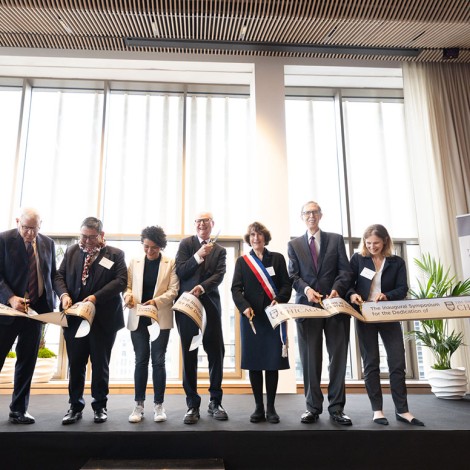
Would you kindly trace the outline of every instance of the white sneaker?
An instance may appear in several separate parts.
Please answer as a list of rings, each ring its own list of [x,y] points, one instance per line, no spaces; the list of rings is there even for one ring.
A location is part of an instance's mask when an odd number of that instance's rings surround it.
[[[140,405],[136,405],[133,411],[129,417],[129,422],[133,423],[137,423],[141,421],[143,419],[144,413],[144,407]]]
[[[155,404],[154,409],[154,421],[157,422],[162,422],[167,420],[167,416],[166,415],[164,407],[163,409],[163,404]]]

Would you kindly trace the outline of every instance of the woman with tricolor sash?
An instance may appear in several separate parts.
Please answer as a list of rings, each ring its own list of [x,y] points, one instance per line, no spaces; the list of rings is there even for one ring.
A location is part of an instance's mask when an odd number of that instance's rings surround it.
[[[249,371],[249,377],[255,400],[256,406],[254,413],[250,417],[250,421],[255,423],[267,420],[271,423],[278,423],[280,419],[274,408],[278,382],[278,370],[289,369],[289,363],[287,355],[287,334],[286,323],[273,329],[264,310],[269,305],[288,302],[291,296],[292,286],[288,275],[286,263],[283,254],[268,251],[265,247],[271,239],[271,235],[268,229],[262,224],[254,221],[249,227],[243,239],[253,248],[249,254],[239,257],[236,262],[232,286],[232,295],[235,304],[240,313],[241,345],[241,368]],[[263,394],[263,370],[265,374],[267,405],[265,413]]]

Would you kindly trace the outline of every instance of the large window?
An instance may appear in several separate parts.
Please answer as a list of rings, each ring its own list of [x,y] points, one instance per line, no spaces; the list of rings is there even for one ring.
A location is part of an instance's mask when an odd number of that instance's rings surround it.
[[[217,224],[216,230],[223,230],[220,242],[227,248],[227,275],[220,289],[223,308],[223,327],[226,351],[225,376],[236,378],[241,376],[237,350],[238,329],[230,289],[235,260],[240,254],[240,241],[229,241],[227,233],[242,234],[246,221],[226,209],[239,204],[239,212],[244,210],[237,182],[249,160],[251,135],[249,129],[249,98],[238,86],[236,92],[193,93],[186,87],[158,90],[153,86],[91,82],[50,83],[42,80],[25,83],[23,88],[1,88],[2,108],[0,115],[1,122],[8,131],[1,143],[2,173],[10,186],[5,188],[1,209],[4,229],[12,224],[8,217],[20,205],[38,207],[43,217],[42,231],[53,236],[56,241],[58,265],[67,246],[76,242],[80,221],[93,214],[103,220],[108,243],[124,249],[127,263],[133,256],[143,256],[139,235],[144,226],[161,225],[170,239],[165,252],[174,258],[180,239],[194,232],[194,217],[197,210],[212,210]],[[129,330],[123,328],[117,335],[110,368],[111,379],[122,382],[133,380],[134,356]],[[65,378],[67,367],[60,327],[49,326],[46,335],[48,346],[61,356],[56,377]],[[168,379],[178,379],[181,375],[179,339],[176,328],[171,333],[167,357]],[[200,347],[200,364],[207,365],[205,353]]]
[[[365,228],[374,223],[384,224],[397,243],[397,253],[405,259],[410,271],[414,269],[412,260],[418,253],[416,215],[414,209],[410,170],[406,148],[403,101],[398,91],[384,91],[382,96],[375,91],[309,89],[311,90],[290,90],[291,94],[286,98],[286,116],[289,171],[291,236],[297,236],[305,231],[305,226],[300,219],[300,210],[303,203],[313,199],[321,205],[323,213],[321,224],[323,230],[341,233],[345,238],[349,254],[356,250]],[[363,377],[356,342],[354,323],[352,321],[348,374],[349,380]],[[416,355],[407,342],[407,377],[418,377]],[[385,353],[381,345],[381,371],[388,371]],[[325,350],[324,379],[327,379],[327,354]]]

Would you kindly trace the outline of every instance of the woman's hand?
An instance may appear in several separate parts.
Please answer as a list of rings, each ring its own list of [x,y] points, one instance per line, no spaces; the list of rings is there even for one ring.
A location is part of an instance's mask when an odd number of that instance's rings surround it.
[[[254,311],[249,307],[243,311],[243,314],[250,320],[255,316]]]
[[[350,302],[354,304],[359,305],[359,306],[363,304],[363,300],[361,296],[358,294],[352,294],[350,297]]]
[[[149,305],[154,305],[152,306],[156,307],[156,304],[154,300],[152,299],[151,299],[147,301],[143,304],[144,306]]]
[[[385,294],[381,293],[380,293],[376,295],[374,299],[375,302],[384,301],[388,300],[387,296]]]
[[[129,308],[134,308],[136,304],[135,305],[135,300],[133,295],[131,294],[126,294],[124,297],[125,306]]]

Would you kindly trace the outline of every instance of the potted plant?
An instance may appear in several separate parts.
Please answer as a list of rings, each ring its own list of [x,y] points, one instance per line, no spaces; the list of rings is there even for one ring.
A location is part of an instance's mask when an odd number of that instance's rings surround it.
[[[45,383],[50,381],[53,376],[56,369],[57,355],[53,351],[46,347],[45,341],[47,328],[47,324],[43,324],[42,327],[41,338],[38,353],[38,357],[35,369],[32,380],[33,383]]]
[[[440,398],[455,399],[462,398],[466,392],[467,380],[464,367],[451,368],[451,357],[463,344],[463,332],[449,331],[449,324],[447,319],[420,320],[420,328],[407,333],[408,337],[414,337],[420,345],[427,347],[431,352],[435,361],[427,377],[434,393]],[[411,288],[409,292],[412,298],[436,298],[465,295],[470,295],[470,279],[463,281],[457,281],[456,276],[451,275],[450,268],[444,269],[442,263],[435,259],[429,254],[423,254],[421,258],[413,260],[424,276],[424,283],[417,279],[418,287],[415,291]]]
[[[16,354],[14,351],[10,351],[7,355],[4,364],[0,373],[0,383],[11,383],[13,382],[15,366],[16,362]]]

